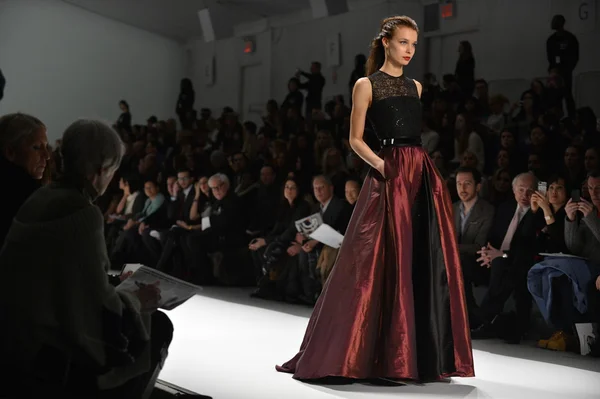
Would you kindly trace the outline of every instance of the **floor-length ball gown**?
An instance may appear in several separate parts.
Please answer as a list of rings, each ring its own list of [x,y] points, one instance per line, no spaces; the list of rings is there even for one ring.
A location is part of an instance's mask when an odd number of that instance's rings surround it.
[[[378,71],[368,77],[372,86],[372,101],[366,117],[382,143],[380,155],[384,160],[385,178],[375,169],[371,169],[363,185],[335,265],[314,308],[299,353],[276,370],[291,373],[297,380],[317,380],[329,377],[342,377],[349,379],[384,379],[424,381],[434,381],[454,376],[463,377],[475,376],[462,275],[453,223],[451,200],[446,186],[430,157],[420,145],[422,111],[416,83],[403,75],[397,77]]]

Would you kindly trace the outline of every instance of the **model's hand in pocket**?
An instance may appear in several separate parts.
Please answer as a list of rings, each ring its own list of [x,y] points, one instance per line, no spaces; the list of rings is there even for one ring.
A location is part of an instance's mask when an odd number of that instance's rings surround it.
[[[379,160],[375,166],[375,168],[385,179],[385,163],[384,159],[380,158],[379,159]]]

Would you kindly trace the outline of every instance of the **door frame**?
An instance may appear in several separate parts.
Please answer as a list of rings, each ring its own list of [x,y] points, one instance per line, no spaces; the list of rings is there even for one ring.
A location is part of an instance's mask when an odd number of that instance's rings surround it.
[[[245,63],[241,65],[240,64],[239,73],[238,98],[238,109],[240,112],[240,118],[244,119],[244,72],[245,68],[250,68],[259,66],[260,67],[265,64],[261,61],[254,61],[256,62]],[[260,94],[262,98],[264,95],[264,92]],[[244,120],[241,120],[240,123],[244,123]],[[264,109],[264,103],[263,106]],[[249,106],[252,107],[252,105]]]

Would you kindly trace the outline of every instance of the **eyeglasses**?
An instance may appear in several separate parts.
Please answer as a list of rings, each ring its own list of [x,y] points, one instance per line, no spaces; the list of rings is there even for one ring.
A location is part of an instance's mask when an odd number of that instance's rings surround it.
[[[219,190],[221,189],[224,184],[225,183],[220,183],[219,185],[215,186],[209,186],[210,189],[214,191]]]

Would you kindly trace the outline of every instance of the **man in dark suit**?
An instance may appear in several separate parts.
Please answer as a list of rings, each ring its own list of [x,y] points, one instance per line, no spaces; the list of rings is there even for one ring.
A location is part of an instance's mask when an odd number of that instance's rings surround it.
[[[211,207],[209,215],[202,217],[199,223],[191,227],[192,232],[185,237],[183,248],[186,271],[190,273],[193,280],[200,284],[211,283],[214,278],[213,271],[207,255],[216,252],[231,251],[249,244],[245,231],[245,219],[243,214],[244,209],[239,199],[230,187],[229,179],[226,174],[218,173],[209,178],[209,186],[215,199]]]
[[[487,282],[489,276],[488,269],[480,267],[477,261],[478,255],[477,253],[487,242],[489,232],[492,225],[494,214],[494,207],[486,201],[478,197],[481,186],[481,174],[476,168],[460,167],[456,174],[456,182],[457,192],[460,200],[453,204],[454,214],[454,221],[464,281],[466,300],[470,318],[473,319],[472,311],[477,307],[473,292],[473,283],[480,284]]]
[[[177,180],[173,186],[173,191],[167,209],[167,216],[171,225],[170,229],[160,232],[160,243],[148,234],[144,234],[142,238],[152,258],[152,264],[156,264],[156,268],[161,271],[170,272],[174,267],[179,266],[173,257],[173,252],[176,247],[180,245],[180,241],[191,231],[191,228],[196,222],[190,219],[191,209],[194,202],[196,193],[194,185],[194,177],[189,169],[183,169],[177,172]]]
[[[352,212],[352,207],[346,201],[334,196],[334,187],[330,179],[325,176],[320,175],[313,178],[313,187],[314,195],[318,203],[313,213],[320,212],[322,215],[323,223],[328,225],[341,234],[345,234]],[[314,305],[319,294],[320,290],[320,280],[317,274],[316,266],[319,255],[323,245],[316,240],[298,236],[297,240],[302,239],[302,247],[298,254],[298,262],[300,278],[300,282],[302,294],[299,295],[299,299],[303,302]]]
[[[499,333],[494,324],[496,318],[503,310],[505,303],[513,292],[516,305],[516,325],[507,329],[508,333],[505,337],[508,343],[518,343],[523,335],[527,330],[530,318],[532,298],[527,288],[527,273],[535,262],[534,258],[536,254],[536,231],[541,225],[539,217],[542,213],[534,214],[530,208],[531,195],[536,188],[537,180],[532,173],[523,173],[515,177],[512,184],[515,200],[506,202],[498,207],[490,232],[488,244],[478,252],[481,266],[491,268],[490,281],[488,290],[477,312],[478,319],[481,325],[472,332],[472,339],[491,337]]]

